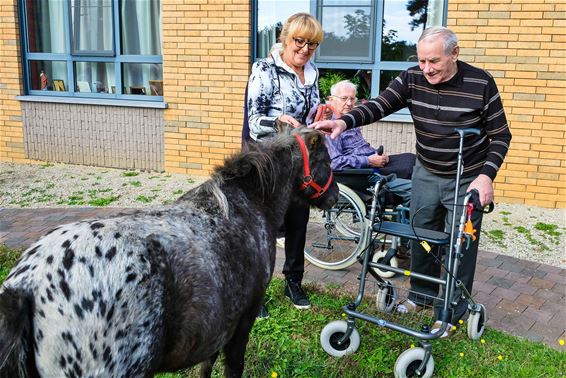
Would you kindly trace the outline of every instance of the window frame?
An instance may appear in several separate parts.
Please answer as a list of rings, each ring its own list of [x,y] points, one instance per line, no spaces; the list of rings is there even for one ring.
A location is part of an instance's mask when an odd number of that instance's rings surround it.
[[[371,71],[371,98],[379,96],[380,81],[381,71],[403,71],[418,64],[418,62],[386,61],[381,61],[381,47],[382,43],[384,0],[372,0],[373,10],[372,8],[373,21],[373,31],[374,35],[371,38],[374,45],[369,47],[373,50],[373,62],[346,62],[343,60],[330,61],[327,59],[320,60],[316,54],[314,61],[318,69],[338,69],[361,70],[367,70]],[[252,63],[262,58],[257,56],[257,46],[258,4],[260,0],[252,0],[252,47],[251,51],[252,57]],[[385,121],[391,121],[412,122],[408,109],[405,108],[383,119]],[[314,15],[318,20],[322,22],[321,18],[322,0],[305,0],[310,2],[310,14]],[[443,4],[442,25],[446,27],[448,8],[448,0],[442,0]]]
[[[30,53],[28,33],[27,6],[25,0],[19,0],[19,8],[22,56],[22,65],[24,93],[31,96],[76,98],[76,99],[141,101],[146,102],[164,102],[164,96],[122,94],[122,67],[123,63],[161,64],[163,73],[163,55],[120,55],[121,47],[120,0],[112,0],[112,19],[114,31],[113,36],[113,55],[104,54],[80,53],[73,53],[73,40],[71,22],[71,0],[64,0],[63,17],[65,21],[63,28],[65,35],[65,53]],[[89,93],[75,91],[76,84],[74,62],[91,62],[114,63],[114,78],[116,93]],[[67,65],[66,69],[67,79],[64,83],[68,91],[45,91],[31,89],[29,61],[38,61],[64,61]]]

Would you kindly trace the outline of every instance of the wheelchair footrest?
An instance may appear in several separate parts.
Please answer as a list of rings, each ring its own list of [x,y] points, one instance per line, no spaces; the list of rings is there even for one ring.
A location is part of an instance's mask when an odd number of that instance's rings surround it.
[[[448,233],[435,231],[417,227],[412,227],[411,225],[394,222],[385,221],[383,222],[374,224],[372,229],[376,232],[413,240],[423,240],[431,244],[438,245],[442,245],[449,244],[450,240],[450,236]]]

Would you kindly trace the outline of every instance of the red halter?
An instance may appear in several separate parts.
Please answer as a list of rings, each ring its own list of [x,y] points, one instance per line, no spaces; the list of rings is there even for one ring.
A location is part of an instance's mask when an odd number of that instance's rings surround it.
[[[304,178],[299,190],[303,191],[306,190],[310,185],[316,192],[308,198],[312,199],[316,199],[326,192],[332,182],[333,176],[332,170],[330,171],[330,175],[327,182],[323,188],[315,182],[312,177],[310,171],[308,155],[308,152],[305,144],[301,137],[297,134],[294,135],[298,141],[303,156],[303,160]]]

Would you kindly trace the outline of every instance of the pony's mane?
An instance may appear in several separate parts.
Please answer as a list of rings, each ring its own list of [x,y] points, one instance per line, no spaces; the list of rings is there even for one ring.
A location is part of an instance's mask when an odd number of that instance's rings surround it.
[[[298,148],[294,148],[296,144],[295,133],[306,134],[314,131],[305,127],[297,129],[283,129],[275,138],[257,143],[247,143],[241,152],[227,158],[222,166],[215,167],[210,179],[194,189],[198,192],[208,194],[216,199],[224,215],[228,218],[228,201],[222,189],[233,180],[238,180],[242,184],[257,191],[260,198],[267,199],[272,196],[277,188],[276,181],[281,172],[278,167],[280,156],[276,156],[277,151],[285,151],[290,156],[288,169],[293,170],[295,161],[301,153]]]

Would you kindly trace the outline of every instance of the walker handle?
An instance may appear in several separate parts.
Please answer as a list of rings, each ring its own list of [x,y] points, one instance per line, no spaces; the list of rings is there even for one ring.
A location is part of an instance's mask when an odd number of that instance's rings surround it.
[[[473,204],[475,210],[476,209],[482,209],[479,197],[479,193],[476,188],[471,190],[471,191],[466,194],[470,196],[470,198],[469,202]],[[486,214],[491,213],[494,209],[494,203],[492,202],[483,207],[483,208],[482,212]]]
[[[466,128],[462,129],[458,128],[455,128],[454,131],[460,135],[460,138],[464,137],[465,135],[470,134],[480,135],[481,131],[480,129],[474,128]]]

